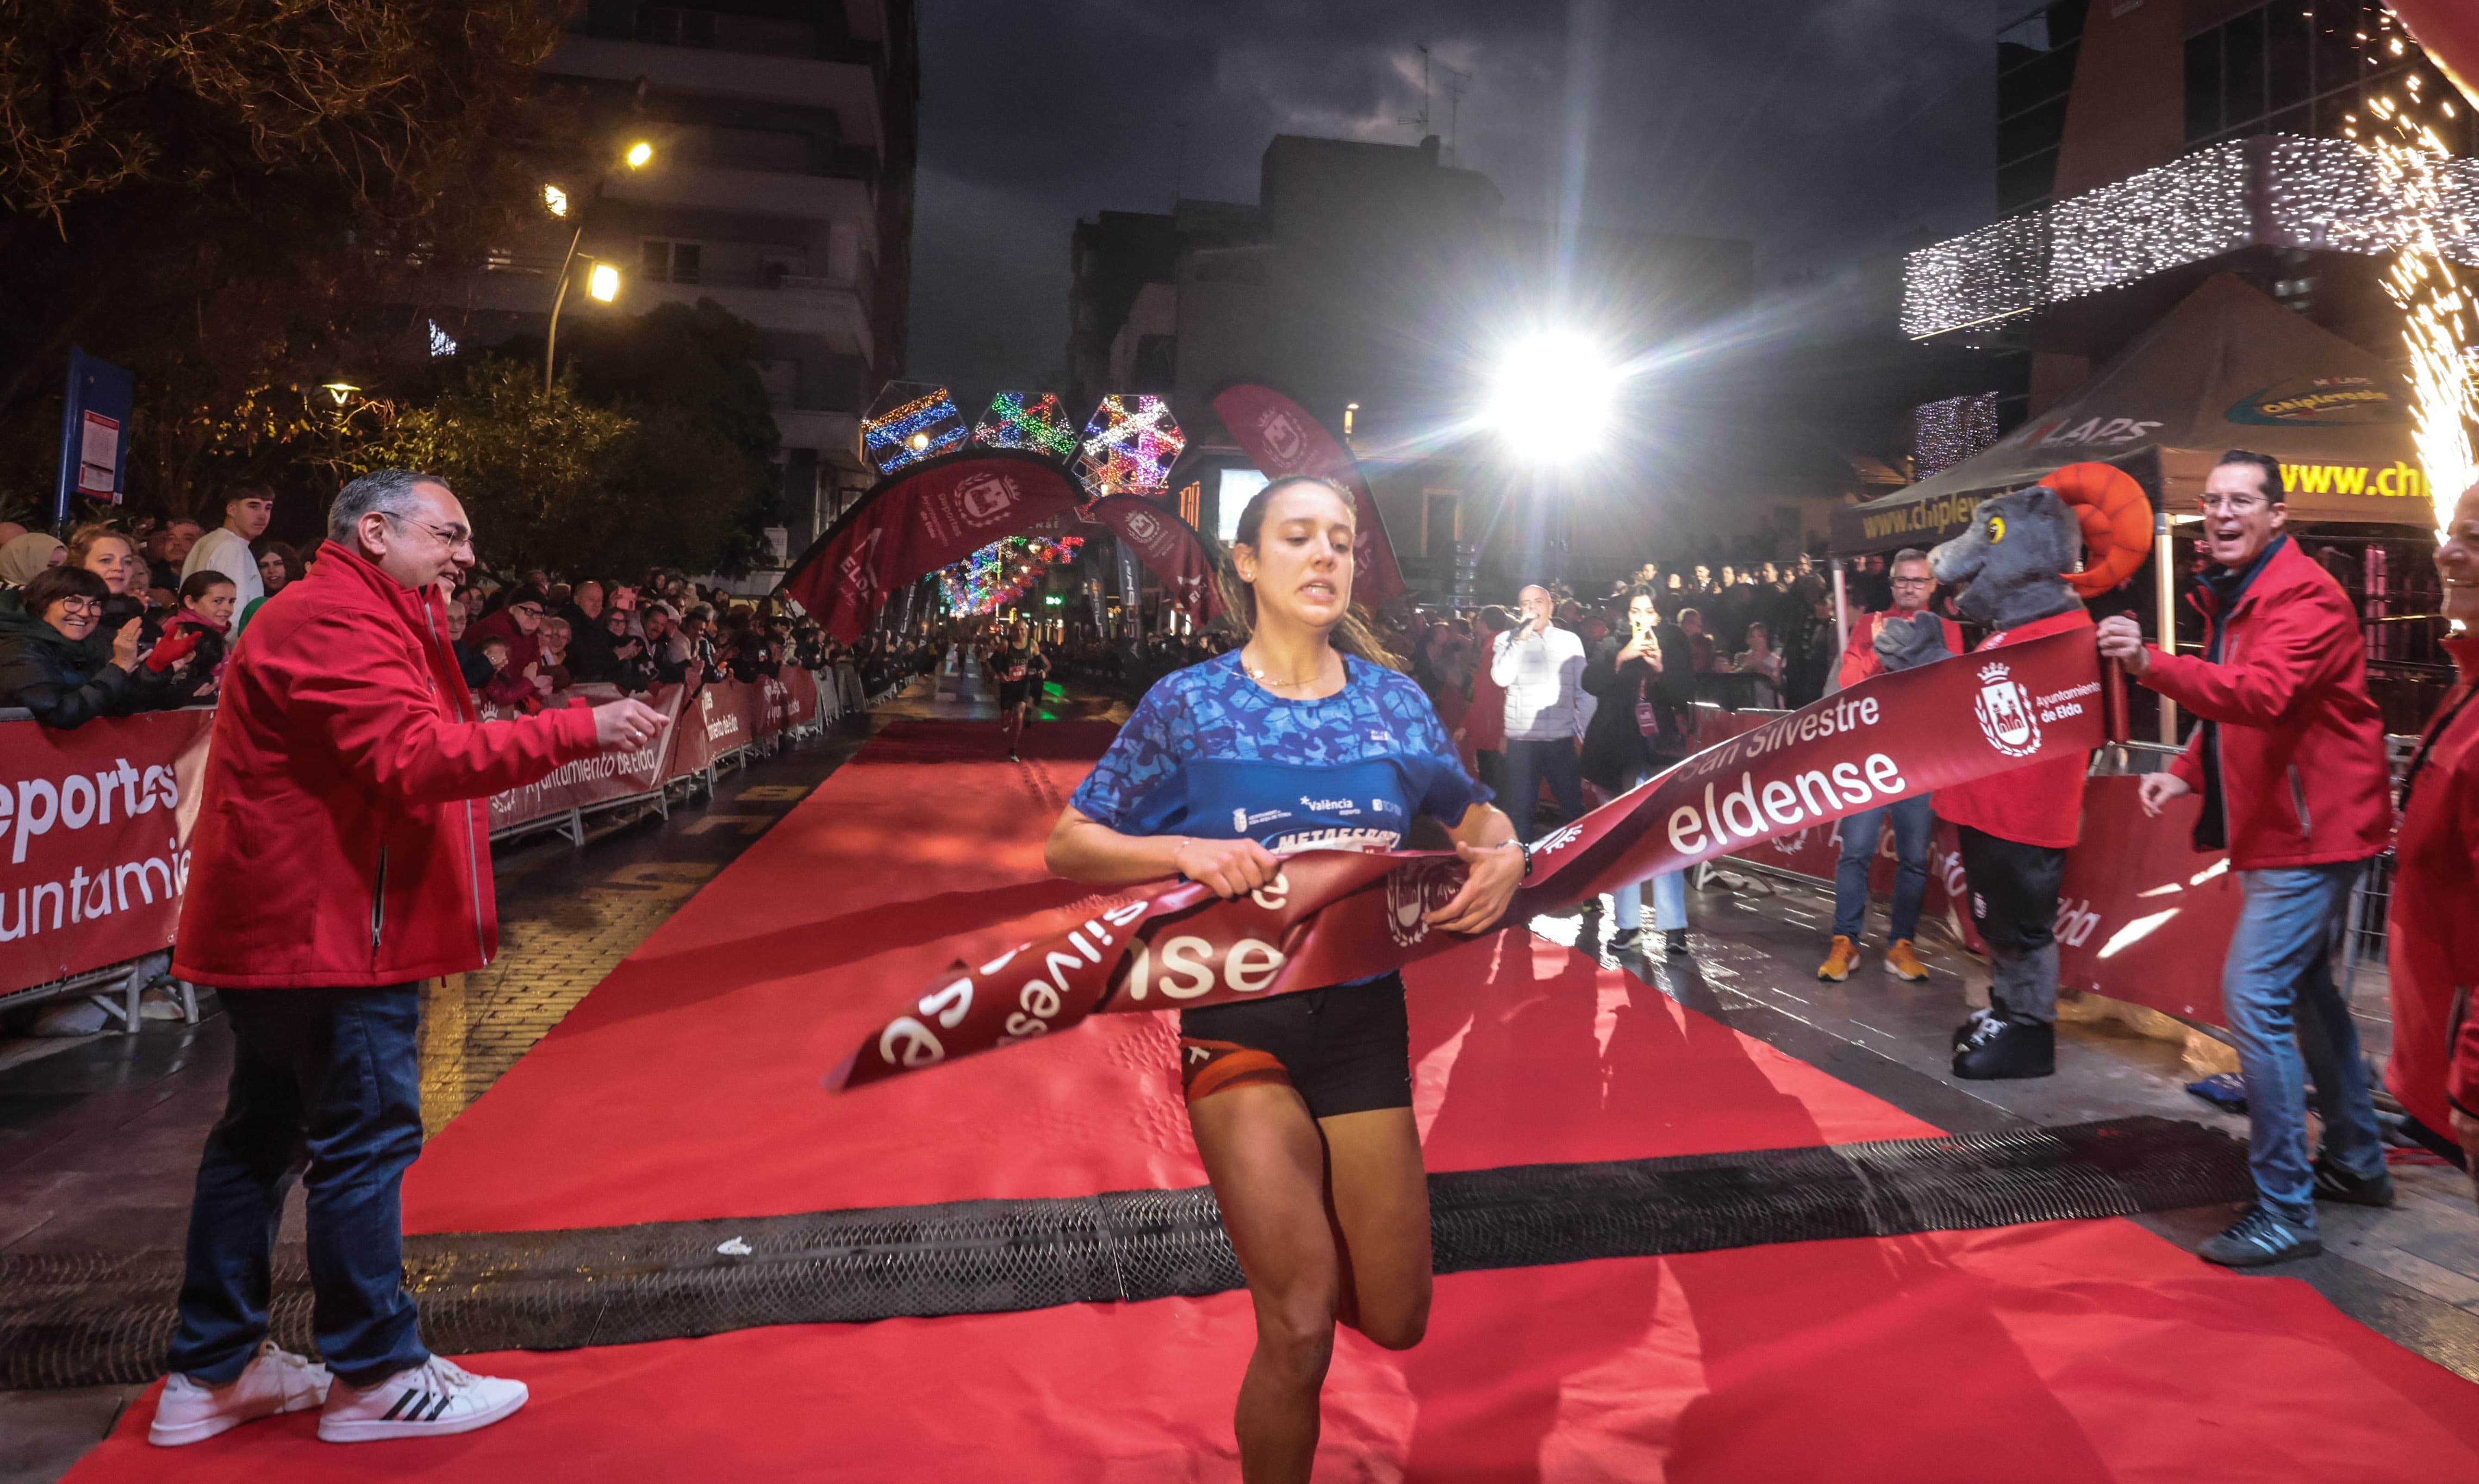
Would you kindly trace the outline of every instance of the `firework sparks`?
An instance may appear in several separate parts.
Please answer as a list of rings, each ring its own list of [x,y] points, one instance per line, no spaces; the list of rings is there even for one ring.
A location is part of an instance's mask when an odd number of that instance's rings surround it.
[[[2364,127],[2355,119],[2347,132],[2371,151],[2381,188],[2398,209],[2399,245],[2386,282],[2387,293],[2405,313],[2415,445],[2441,540],[2459,493],[2479,480],[2479,458],[2474,458],[2472,425],[2479,421],[2479,370],[2471,351],[2474,300],[2445,252],[2444,243],[2466,237],[2471,224],[2453,210],[2442,169],[2451,155],[2426,117],[2431,107],[2451,118],[2456,106],[2449,98],[2426,99],[2418,74],[2410,75],[2398,99],[2389,94],[2370,100]]]

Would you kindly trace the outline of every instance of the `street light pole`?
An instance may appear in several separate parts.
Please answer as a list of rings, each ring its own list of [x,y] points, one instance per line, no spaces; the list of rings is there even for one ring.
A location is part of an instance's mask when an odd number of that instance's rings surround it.
[[[593,207],[601,202],[610,173],[607,168],[597,175],[592,192],[586,203],[573,206],[569,194],[554,184],[545,186],[544,200],[555,216],[566,217],[573,208],[577,218],[564,258],[547,332],[544,371],[546,397],[552,391],[557,326],[586,221]],[[621,158],[630,170],[642,169],[654,156],[652,142],[641,140],[631,144]],[[597,298],[612,297],[596,285]],[[613,286],[616,293],[616,273]]]
[[[549,319],[545,356],[545,394],[549,397],[553,385],[553,361],[559,318],[569,284],[583,227],[583,214],[579,213],[578,223],[569,245],[560,273],[560,281]]]

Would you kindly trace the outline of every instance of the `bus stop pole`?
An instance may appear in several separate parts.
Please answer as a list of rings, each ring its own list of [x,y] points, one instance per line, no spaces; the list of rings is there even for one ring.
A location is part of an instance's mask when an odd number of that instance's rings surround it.
[[[1848,651],[1850,634],[1846,604],[1846,580],[1844,561],[1836,557],[1831,563],[1832,582],[1837,638],[1837,655]]]
[[[2175,599],[2174,548],[2170,516],[2165,510],[2156,512],[2155,589],[2158,645],[2163,653],[2176,652],[2174,602]],[[2177,705],[2165,695],[2160,695],[2160,742],[2174,747],[2178,740]]]

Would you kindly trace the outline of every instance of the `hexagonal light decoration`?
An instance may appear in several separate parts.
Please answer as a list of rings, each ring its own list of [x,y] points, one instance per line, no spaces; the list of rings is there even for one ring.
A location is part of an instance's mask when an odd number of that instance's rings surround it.
[[[1040,452],[1066,459],[1076,454],[1079,439],[1057,396],[1046,393],[999,392],[972,432],[973,442],[983,447]]]
[[[970,432],[946,388],[890,381],[862,422],[864,453],[882,475],[954,449],[965,442]]]
[[[1077,473],[1093,495],[1132,494],[1156,495],[1166,489],[1168,472],[1185,448],[1185,436],[1172,418],[1166,399],[1152,395],[1113,395],[1105,397],[1086,428]]]

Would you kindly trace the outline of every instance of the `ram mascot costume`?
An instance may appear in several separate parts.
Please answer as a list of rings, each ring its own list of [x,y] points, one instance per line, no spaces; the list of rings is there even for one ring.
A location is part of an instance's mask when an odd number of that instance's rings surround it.
[[[1968,1079],[2029,1078],[2054,1073],[2058,959],[2054,929],[2066,854],[2078,835],[2088,756],[2069,755],[1936,792],[1935,812],[1956,826],[1972,917],[1991,962],[1991,1005],[1975,1012],[1953,1036],[1955,1073]],[[2152,506],[2132,476],[2107,464],[2083,463],[2061,469],[2036,486],[1981,501],[1969,529],[1929,553],[1938,581],[1962,587],[1954,604],[1961,618],[1991,630],[1967,662],[1980,666],[1991,694],[2010,696],[2005,660],[1991,652],[2071,628],[2094,627],[2083,602],[2130,579],[2150,550]],[[1887,622],[1876,638],[1876,651],[1889,672],[1948,658],[1943,626],[1925,611],[1908,622]]]

